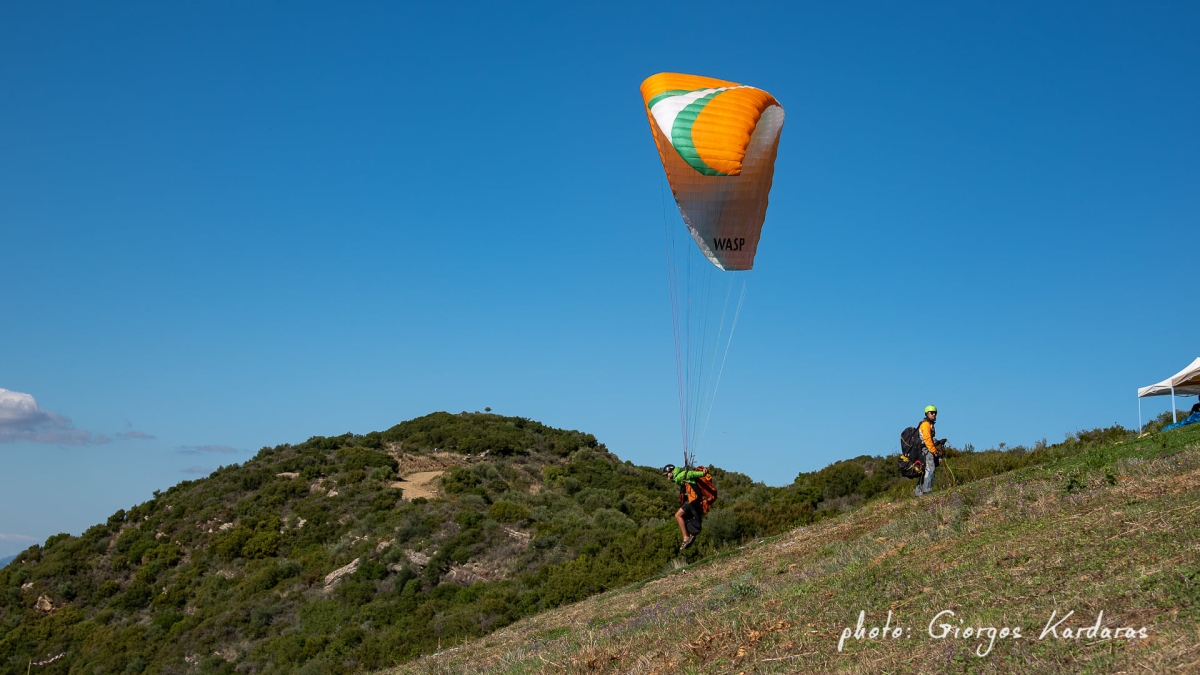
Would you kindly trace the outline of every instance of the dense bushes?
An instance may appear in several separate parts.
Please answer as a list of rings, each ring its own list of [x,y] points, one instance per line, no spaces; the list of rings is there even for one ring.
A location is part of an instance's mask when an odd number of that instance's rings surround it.
[[[551,429],[532,421],[493,415],[436,413],[374,434],[311,438],[304,443],[266,448],[244,466],[223,467],[206,479],[182,483],[146,502],[116,513],[80,536],[58,535],[25,551],[0,574],[0,670],[13,670],[32,657],[67,650],[70,670],[82,672],[351,672],[378,668],[500,627],[532,613],[657,574],[678,557],[677,488],[654,469],[620,461],[588,434]],[[911,483],[897,476],[894,458],[862,456],[800,475],[788,487],[772,487],[712,466],[721,495],[696,544],[682,555],[691,561],[744,541],[831,516],[865,499],[906,491]],[[1129,432],[1115,428],[1082,432],[1055,446],[947,453],[959,481],[975,479],[1129,437]],[[391,485],[401,445],[407,455],[456,450],[464,455],[441,476],[441,499],[404,501]],[[354,560],[358,567],[326,591],[324,577]],[[47,595],[59,609],[47,614],[33,608],[39,595]]]
[[[673,508],[673,488],[653,472],[617,462],[592,435],[554,429],[525,419],[438,413],[375,434],[312,438],[301,444],[265,448],[243,466],[222,467],[206,479],[181,483],[152,500],[118,512],[80,537],[59,535],[19,556],[23,564],[0,571],[0,670],[36,654],[66,646],[73,668],[99,672],[233,672],[351,671],[382,666],[463,637],[483,634],[529,613],[658,571],[673,551],[671,526],[662,520]],[[392,488],[400,450],[411,455],[443,450],[487,458],[451,468],[441,479],[442,499],[400,503],[401,491]],[[359,566],[325,594],[322,579],[355,558]],[[47,616],[32,608],[39,594],[49,595],[60,609]],[[427,554],[424,566],[411,563],[405,550]],[[552,484],[545,484],[545,468],[561,469]],[[645,537],[666,542],[647,550]],[[585,555],[591,563],[570,564]]]
[[[481,414],[466,414],[454,415],[443,412],[404,422],[382,433],[367,435],[381,443],[395,443],[405,450],[447,450],[470,454],[489,452],[494,455],[505,456],[534,453],[565,457],[579,448],[603,449],[592,434],[550,428],[537,422],[523,418],[505,418],[497,415]]]
[[[510,502],[500,501],[491,505],[488,512],[489,516],[494,520],[501,523],[514,523],[528,519],[530,516],[530,511],[526,506]]]

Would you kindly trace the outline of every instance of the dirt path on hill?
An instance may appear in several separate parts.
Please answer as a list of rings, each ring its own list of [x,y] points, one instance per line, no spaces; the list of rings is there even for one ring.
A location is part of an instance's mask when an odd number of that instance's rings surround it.
[[[431,499],[437,497],[437,491],[434,485],[434,481],[443,474],[443,470],[412,473],[402,480],[392,482],[389,486],[403,490],[403,499],[410,500],[420,497]]]
[[[456,453],[444,452],[436,452],[429,454],[406,454],[395,448],[389,448],[388,452],[398,461],[398,480],[392,482],[389,486],[403,490],[403,499],[407,501],[420,497],[431,499],[438,497],[435,480],[449,467],[466,465],[481,458],[468,457]]]

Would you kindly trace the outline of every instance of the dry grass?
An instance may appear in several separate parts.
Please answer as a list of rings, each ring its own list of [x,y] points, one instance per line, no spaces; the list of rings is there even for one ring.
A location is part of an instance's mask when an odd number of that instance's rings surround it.
[[[453,466],[464,466],[471,463],[471,458],[457,453],[437,452],[426,454],[408,454],[400,452],[391,446],[388,451],[398,462],[398,476],[404,479],[411,475],[424,472],[441,471]]]
[[[1099,454],[975,482],[925,498],[871,503],[853,513],[747,546],[642,583],[526,619],[484,638],[406,664],[388,673],[667,673],[1094,672],[1200,672],[1200,446],[1155,458],[1157,441],[1151,440]],[[990,653],[980,658],[972,652],[987,648],[988,640],[930,637],[926,626],[942,609],[956,612],[951,626],[1021,627],[1023,639],[997,639]],[[1102,627],[1146,627],[1146,639],[1038,638],[1049,618],[1073,610],[1075,614],[1058,628],[1088,628],[1103,610]],[[866,628],[882,625],[891,610],[891,625],[905,628],[900,639],[848,639],[839,654],[839,637],[866,610]]]

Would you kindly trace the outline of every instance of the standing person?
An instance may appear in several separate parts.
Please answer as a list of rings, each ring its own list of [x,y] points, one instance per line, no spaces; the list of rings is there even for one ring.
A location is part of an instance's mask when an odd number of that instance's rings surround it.
[[[924,410],[925,415],[918,427],[920,438],[923,445],[923,455],[922,460],[925,470],[923,478],[919,481],[914,491],[914,496],[918,497],[932,492],[935,467],[937,462],[938,451],[935,428],[937,417],[937,410],[935,406],[929,404]]]
[[[675,514],[675,518],[680,528],[683,540],[680,548],[680,552],[690,546],[701,530],[703,513],[699,492],[695,488],[695,481],[704,475],[705,471],[693,470],[669,464],[663,467],[663,474],[679,486],[681,506]]]

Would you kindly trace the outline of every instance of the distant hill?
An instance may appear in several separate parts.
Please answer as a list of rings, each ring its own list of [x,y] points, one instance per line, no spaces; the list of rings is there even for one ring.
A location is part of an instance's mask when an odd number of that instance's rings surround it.
[[[16,554],[4,557],[0,557],[0,568],[2,568],[16,558]]]
[[[656,574],[676,558],[680,535],[672,517],[678,490],[655,469],[620,461],[590,434],[551,428],[531,420],[480,413],[435,413],[380,432],[315,439],[263,449],[245,464],[222,467],[207,478],[180,483],[144,503],[117,512],[77,537],[61,533],[17,556],[24,563],[0,571],[0,672],[23,672],[28,659],[65,652],[70,670],[92,672],[297,672],[350,672],[389,665],[501,627],[522,617]],[[746,536],[761,536],[816,517],[817,509],[792,489],[766,487],[743,475],[714,469],[729,505],[744,497],[751,506],[715,519],[714,526],[687,555],[695,560]]]
[[[920,673],[1197,672],[1200,660],[1200,424],[1135,440],[1128,435],[1088,432],[1042,452],[1042,461],[994,477],[959,484],[919,499],[881,497],[839,517],[752,542],[746,546],[579,603],[539,614],[489,635],[389,670],[387,674],[650,673]],[[949,460],[959,480],[968,461]],[[865,611],[862,631],[856,636],[860,613]]]

